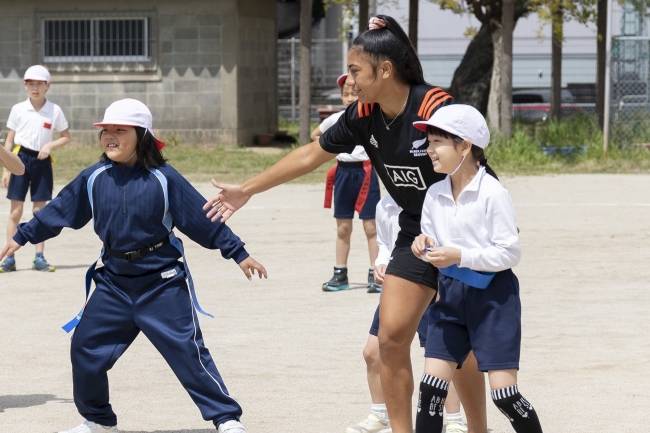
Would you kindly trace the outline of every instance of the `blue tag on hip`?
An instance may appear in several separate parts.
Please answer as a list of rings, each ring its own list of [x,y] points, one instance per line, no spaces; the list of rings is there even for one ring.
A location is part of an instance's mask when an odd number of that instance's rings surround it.
[[[496,273],[494,272],[481,272],[472,270],[468,268],[461,268],[456,265],[452,265],[445,268],[439,268],[440,273],[446,276],[460,281],[472,287],[480,289],[486,289],[490,284]]]

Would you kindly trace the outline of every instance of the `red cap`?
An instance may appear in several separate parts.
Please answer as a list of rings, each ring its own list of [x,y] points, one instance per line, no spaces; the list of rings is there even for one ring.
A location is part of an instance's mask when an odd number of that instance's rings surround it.
[[[337,85],[341,88],[342,88],[346,81],[348,76],[348,74],[344,74],[339,77],[338,77],[337,81]]]

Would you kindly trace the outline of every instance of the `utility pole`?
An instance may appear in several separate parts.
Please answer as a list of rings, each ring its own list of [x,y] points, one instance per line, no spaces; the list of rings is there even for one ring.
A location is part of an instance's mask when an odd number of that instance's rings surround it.
[[[300,137],[301,144],[307,144],[310,140],[311,100],[311,49],[312,27],[312,0],[301,0],[300,21],[300,72],[299,83],[300,87],[299,94]]]
[[[369,18],[369,0],[358,0],[359,13],[358,14],[358,34],[363,33],[367,29]]]
[[[409,28],[408,32],[409,38],[417,53],[418,41],[418,34],[419,4],[418,0],[409,0]]]
[[[500,86],[501,94],[500,115],[501,119],[500,124],[501,134],[506,137],[510,137],[512,133],[512,73],[513,41],[515,0],[502,0],[502,47],[503,51],[501,59],[502,64],[501,69],[501,79]]]

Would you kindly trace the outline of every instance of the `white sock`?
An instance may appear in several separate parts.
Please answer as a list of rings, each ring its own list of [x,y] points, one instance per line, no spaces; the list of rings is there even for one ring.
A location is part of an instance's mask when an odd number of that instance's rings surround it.
[[[371,409],[371,413],[380,419],[384,421],[388,421],[389,417],[387,411],[386,404],[372,404]]]
[[[461,412],[457,412],[459,413],[447,413],[445,419],[447,423],[453,422],[462,423],[462,416]]]

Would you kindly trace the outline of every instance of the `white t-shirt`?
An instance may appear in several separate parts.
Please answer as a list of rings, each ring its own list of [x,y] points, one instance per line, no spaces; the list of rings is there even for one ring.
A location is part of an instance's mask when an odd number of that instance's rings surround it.
[[[484,167],[480,166],[478,173],[459,195],[456,204],[453,199],[450,176],[434,184],[428,189],[424,202],[421,220],[421,232],[436,240],[436,246],[454,247],[461,250],[461,262],[459,266],[477,271],[499,272],[516,266],[520,262],[521,252],[513,203],[507,191],[498,180],[486,173]]]
[[[351,154],[344,153],[338,154],[336,158],[338,161],[345,162],[361,162],[369,159],[363,147],[364,146],[357,145]],[[345,113],[345,110],[340,111],[340,112],[333,114],[324,120],[319,126],[320,131],[323,133],[337,122],[340,117]]]
[[[375,266],[384,265],[388,265],[400,229],[399,222],[399,215],[402,210],[390,195],[385,195],[378,203],[376,207],[376,239],[378,246],[378,255],[375,261]]]
[[[64,131],[68,129],[68,123],[60,107],[48,100],[37,113],[29,98],[25,101],[17,104],[12,107],[7,123],[7,128],[15,131],[14,143],[35,151],[39,151],[43,145],[52,141],[52,134],[53,130],[60,131]]]

